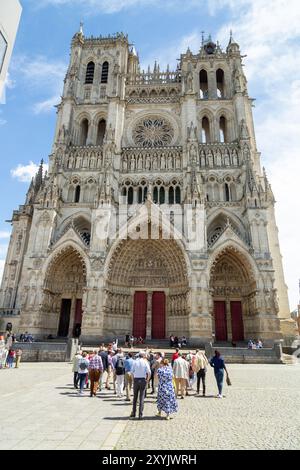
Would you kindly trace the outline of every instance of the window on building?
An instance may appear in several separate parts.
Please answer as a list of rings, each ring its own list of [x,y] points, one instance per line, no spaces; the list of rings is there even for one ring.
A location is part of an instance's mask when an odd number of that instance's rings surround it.
[[[83,146],[85,146],[87,142],[88,133],[89,127],[89,123],[87,119],[83,119],[81,123],[80,141],[80,145]]]
[[[226,118],[223,116],[221,116],[219,122],[219,133],[220,131],[219,139],[221,143],[225,143],[227,141],[226,136]]]
[[[144,187],[144,198],[143,196],[144,203],[147,199],[147,195],[148,191],[147,187]]]
[[[169,188],[169,204],[174,204],[174,190],[173,186]]]
[[[155,185],[153,192],[153,201],[156,205],[158,202],[158,189]]]
[[[222,69],[218,69],[216,73],[217,89],[217,94],[218,98],[224,98],[224,89],[225,91],[224,84],[224,72]]]
[[[133,188],[132,186],[128,188],[127,199],[128,205],[132,205],[133,203]]]
[[[159,196],[159,202],[160,204],[164,204],[165,202],[165,191],[164,187],[160,187]]]
[[[200,98],[203,99],[208,99],[208,78],[206,70],[201,70],[199,75],[200,87]]]
[[[208,118],[205,115],[202,120],[202,132],[201,139],[202,143],[210,143],[211,139],[210,138],[210,126]]]
[[[138,204],[144,203],[143,202],[143,189],[144,188],[140,187],[138,189]]]
[[[94,78],[95,65],[92,61],[88,63],[86,70],[85,84],[93,84]]]
[[[74,201],[75,203],[79,203],[80,201],[80,196],[81,190],[80,185],[77,185],[75,189],[75,196]]]
[[[108,77],[109,65],[107,61],[105,61],[102,66],[101,81],[101,83],[107,83],[108,81]]]
[[[225,185],[225,201],[228,202],[230,201],[230,191],[229,186],[226,182]]]
[[[176,204],[180,204],[181,202],[181,192],[180,187],[177,186],[175,190],[175,202]]]
[[[103,119],[101,119],[98,124],[97,135],[97,145],[100,146],[103,144],[106,128],[106,121]]]

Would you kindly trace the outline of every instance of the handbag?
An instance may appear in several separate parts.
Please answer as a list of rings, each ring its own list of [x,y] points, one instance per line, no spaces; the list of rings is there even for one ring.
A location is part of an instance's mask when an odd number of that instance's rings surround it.
[[[231,386],[232,385],[231,381],[229,377],[229,375],[227,375],[226,378],[226,382],[228,386]]]

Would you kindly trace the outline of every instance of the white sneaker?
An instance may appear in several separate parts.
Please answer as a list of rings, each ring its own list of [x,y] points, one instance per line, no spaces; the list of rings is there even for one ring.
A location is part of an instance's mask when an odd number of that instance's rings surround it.
[[[223,398],[221,394],[219,394],[218,393],[217,398]]]

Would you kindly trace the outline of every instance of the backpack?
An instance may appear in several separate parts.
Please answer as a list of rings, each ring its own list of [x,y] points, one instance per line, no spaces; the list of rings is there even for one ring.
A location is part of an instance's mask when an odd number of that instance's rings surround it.
[[[82,372],[83,371],[87,368],[87,361],[85,360],[81,360],[79,364],[79,368]]]
[[[124,371],[124,358],[120,357],[117,360],[115,370],[116,368],[116,375],[123,375]]]

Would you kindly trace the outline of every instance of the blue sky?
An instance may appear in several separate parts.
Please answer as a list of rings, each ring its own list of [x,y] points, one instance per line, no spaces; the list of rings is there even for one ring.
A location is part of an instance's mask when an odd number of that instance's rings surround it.
[[[4,221],[10,218],[13,210],[23,203],[29,180],[41,158],[48,159],[53,139],[56,115],[54,105],[58,103],[68,62],[71,38],[78,29],[80,21],[84,22],[85,35],[103,35],[121,31],[127,34],[139,53],[143,67],[157,59],[163,67],[168,63],[174,69],[181,51],[185,52],[188,45],[194,53],[198,51],[201,41],[201,30],[211,34],[225,49],[232,27],[234,38],[240,43],[243,54],[247,54],[245,62],[250,95],[256,99],[254,113],[258,147],[262,154],[262,163],[266,168],[277,202],[276,211],[286,278],[292,310],[298,302],[298,279],[300,275],[299,238],[300,229],[298,192],[300,168],[299,142],[300,76],[300,2],[296,0],[181,0],[21,0],[23,13],[10,67],[6,95],[6,104],[0,105],[0,151],[1,163],[0,182],[2,193],[0,200],[0,278],[2,272],[8,241],[10,226]]]

